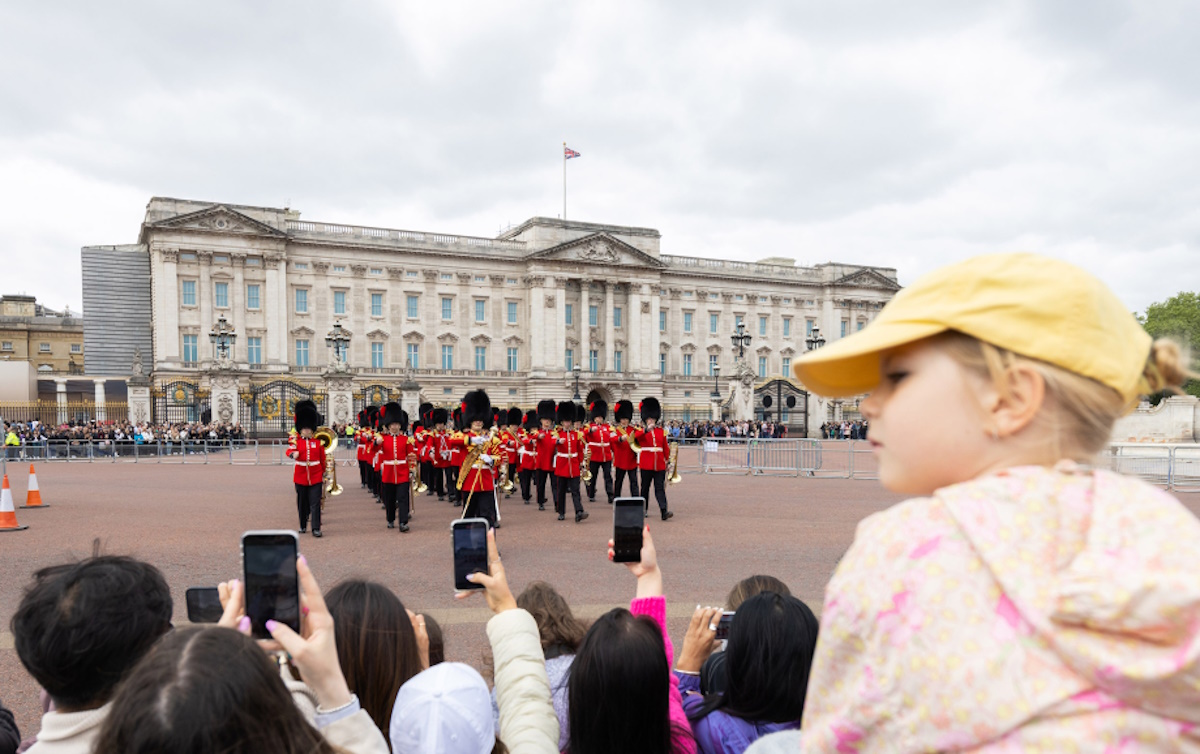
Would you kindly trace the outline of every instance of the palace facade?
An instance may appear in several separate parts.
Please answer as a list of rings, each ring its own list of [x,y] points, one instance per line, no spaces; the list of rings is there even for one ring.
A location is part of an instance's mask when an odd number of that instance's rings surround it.
[[[815,329],[829,342],[865,326],[899,288],[895,269],[830,263],[807,267],[777,256],[755,263],[663,254],[658,230],[535,217],[492,239],[301,220],[296,210],[153,197],[149,203],[137,245],[83,249],[93,268],[112,254],[125,269],[146,270],[150,296],[121,296],[109,305],[148,313],[148,333],[121,333],[122,343],[141,343],[146,373],[156,385],[190,380],[201,385],[214,366],[215,351],[208,334],[222,316],[237,333],[231,356],[243,394],[257,384],[283,379],[316,387],[335,361],[325,337],[337,323],[350,335],[347,369],[358,394],[379,385],[397,388],[406,379],[419,384],[423,399],[452,404],[468,390],[483,386],[496,404],[529,406],[546,397],[564,399],[578,393],[607,400],[659,396],[674,418],[707,418],[715,384],[726,399],[736,369],[731,337],[739,321],[752,339],[744,358],[761,385],[781,377],[791,382],[790,365]],[[109,371],[132,362],[131,346],[95,370]]]

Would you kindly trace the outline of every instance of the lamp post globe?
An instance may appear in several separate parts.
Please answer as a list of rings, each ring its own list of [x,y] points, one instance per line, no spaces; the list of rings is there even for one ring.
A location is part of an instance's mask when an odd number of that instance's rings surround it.
[[[327,335],[325,339],[327,346],[333,349],[335,362],[339,365],[344,365],[348,354],[348,344],[351,337],[349,333],[345,331],[340,321],[335,323],[334,327]]]
[[[580,400],[579,386],[579,382],[582,369],[580,364],[576,364],[573,366],[573,370],[575,377],[575,382],[573,400]]]
[[[233,327],[229,324],[224,315],[221,315],[216,323],[210,331],[210,340],[214,345],[219,359],[224,360],[228,358],[233,344],[236,340],[236,333]]]
[[[818,349],[824,346],[826,342],[820,333],[819,327],[813,327],[810,335],[805,340],[807,348],[810,351]]]

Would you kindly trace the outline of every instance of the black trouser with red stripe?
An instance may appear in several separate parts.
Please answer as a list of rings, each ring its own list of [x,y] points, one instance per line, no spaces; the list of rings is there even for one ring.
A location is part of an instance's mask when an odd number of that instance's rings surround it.
[[[583,509],[580,492],[580,477],[566,477],[556,476],[557,482],[555,493],[555,510],[560,514],[565,514],[565,500],[567,492],[571,493],[574,510],[576,514],[582,513]]]
[[[395,484],[385,483],[381,484],[383,502],[385,507],[387,522],[390,524],[394,522],[398,515],[400,524],[407,524],[409,520],[410,506],[410,496],[411,486],[409,482]]]
[[[647,501],[646,508],[648,509],[649,496],[651,484],[653,484],[655,497],[661,512],[664,513],[668,511],[668,506],[665,489],[666,470],[657,471],[646,469],[641,469],[641,485],[642,493],[645,497]]]
[[[360,483],[364,486],[368,484],[368,473],[371,467],[369,462],[365,460],[359,459],[358,464],[360,472]]]
[[[467,501],[465,510],[462,518],[483,518],[487,520],[490,527],[494,528],[497,522],[496,498],[493,490],[467,491],[462,491],[463,499]]]
[[[591,473],[591,478],[586,485],[586,488],[589,500],[594,500],[599,479],[598,471],[602,471],[605,485],[605,489],[609,503],[612,503],[614,499],[614,490],[612,474],[612,461],[597,461],[593,460],[589,462],[589,470]]]
[[[320,502],[323,483],[311,485],[304,485],[296,483],[295,487],[297,495],[297,504],[300,528],[302,530],[306,529],[310,518],[312,522],[313,531],[319,531],[321,527],[320,519],[321,507]]]
[[[526,504],[531,500],[532,492],[531,485],[536,469],[520,469],[518,475],[522,498]]]
[[[622,497],[622,488],[625,477],[628,476],[630,484],[630,497],[639,497],[639,491],[638,468],[628,470],[617,467],[615,473],[614,492],[616,497]]]

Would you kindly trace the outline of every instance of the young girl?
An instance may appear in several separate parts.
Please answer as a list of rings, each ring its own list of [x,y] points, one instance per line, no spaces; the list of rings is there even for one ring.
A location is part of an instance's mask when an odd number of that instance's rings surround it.
[[[1177,387],[1189,376],[1177,345],[1151,339],[1117,298],[1093,276],[1066,263],[1030,254],[979,257],[931,273],[897,295],[868,328],[799,359],[793,371],[812,391],[835,398],[871,391],[861,407],[884,486],[917,497],[864,520],[828,588],[809,690],[800,747],[804,752],[1014,751],[1200,751],[1200,522],[1167,493],[1137,480],[1083,466],[1105,447],[1115,422],[1144,394]]]

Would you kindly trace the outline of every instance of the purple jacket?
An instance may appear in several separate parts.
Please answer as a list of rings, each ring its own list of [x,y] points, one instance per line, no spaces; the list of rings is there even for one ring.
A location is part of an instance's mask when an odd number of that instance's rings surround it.
[[[701,754],[742,754],[757,738],[779,731],[800,729],[800,721],[781,723],[754,723],[730,714],[722,710],[716,710],[702,718],[691,721],[692,729]],[[686,713],[691,714],[703,705],[705,699],[700,693],[698,676],[676,673],[683,696],[683,706]]]

